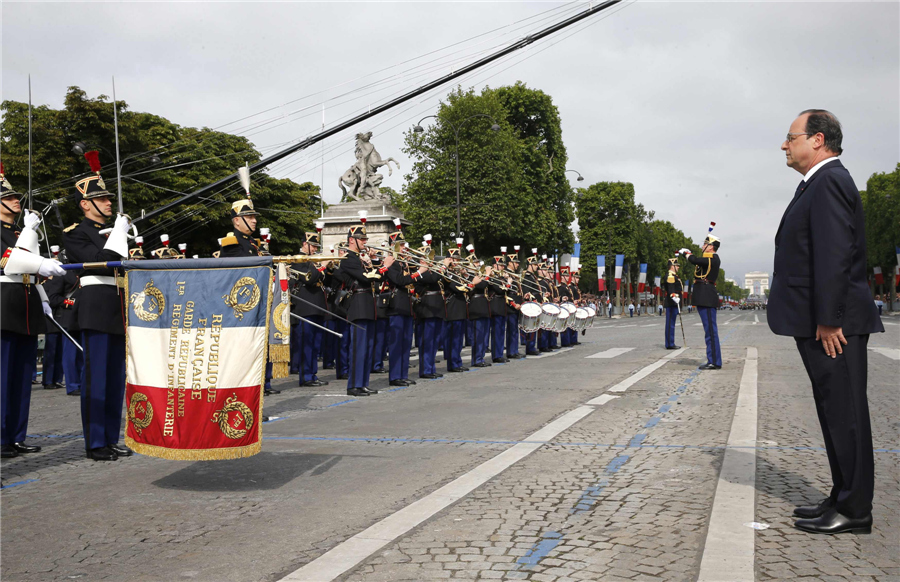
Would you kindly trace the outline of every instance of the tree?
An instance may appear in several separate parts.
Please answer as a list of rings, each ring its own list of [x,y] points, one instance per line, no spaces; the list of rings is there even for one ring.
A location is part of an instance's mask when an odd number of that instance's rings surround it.
[[[896,293],[893,273],[897,260],[896,247],[900,245],[900,173],[900,162],[891,173],[875,173],[868,179],[866,191],[861,192],[865,214],[867,269],[870,273],[876,267],[881,267],[886,280],[891,299]]]
[[[135,218],[195,189],[224,177],[246,162],[255,163],[261,156],[246,138],[204,128],[182,127],[156,115],[129,111],[125,101],[118,101],[119,140],[123,166],[122,190],[125,212]],[[62,223],[66,225],[82,220],[73,183],[89,172],[86,160],[70,151],[75,141],[99,147],[107,190],[116,193],[115,144],[112,104],[104,94],[91,99],[79,87],[69,87],[61,111],[42,106],[33,108],[33,142],[32,181],[35,188],[35,208],[43,208],[49,200],[70,197],[60,208]],[[254,175],[251,190],[255,206],[261,211],[260,225],[271,228],[274,253],[295,253],[302,241],[302,232],[311,228],[313,218],[318,214],[318,187],[270,177],[261,172]],[[173,243],[187,243],[190,254],[208,255],[219,246],[216,240],[232,229],[228,215],[231,202],[243,194],[238,186],[228,186],[216,193],[167,213],[140,227],[145,237],[145,250],[159,247],[159,234],[167,233]],[[3,160],[9,179],[20,192],[26,190],[28,161],[27,104],[6,100],[0,106],[5,114],[1,125]],[[49,217],[47,222],[57,227],[47,232],[52,243],[61,244],[58,221]],[[151,154],[160,157],[160,163],[153,164]]]

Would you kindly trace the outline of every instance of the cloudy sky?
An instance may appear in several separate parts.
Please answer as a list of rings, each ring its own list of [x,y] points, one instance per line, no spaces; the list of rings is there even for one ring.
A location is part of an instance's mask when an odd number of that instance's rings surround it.
[[[522,81],[551,95],[561,114],[569,164],[590,182],[618,180],[634,182],[637,200],[699,241],[711,220],[717,222],[724,270],[739,280],[750,270],[771,271],[774,233],[801,176],[786,167],[780,145],[793,118],[802,108],[828,108],[842,120],[845,135],[843,160],[861,189],[872,173],[892,170],[900,160],[900,5],[896,2],[636,2],[628,1],[606,16],[596,16],[459,82],[465,87],[497,86]],[[34,103],[60,107],[67,86],[78,85],[92,96],[111,93],[111,76],[115,74],[117,95],[135,110],[153,112],[182,125],[216,127],[246,135],[266,153],[320,130],[323,104],[329,125],[459,67],[474,58],[587,7],[587,3],[446,2],[298,3],[18,3],[2,2],[2,99],[27,100],[27,75],[31,73]],[[448,89],[440,89],[270,168],[275,175],[324,183],[327,202],[339,201],[338,176],[352,164],[352,132],[370,130],[382,157],[395,156],[406,171],[411,163],[400,151],[402,132],[433,111]],[[399,190],[403,171],[384,182]]]

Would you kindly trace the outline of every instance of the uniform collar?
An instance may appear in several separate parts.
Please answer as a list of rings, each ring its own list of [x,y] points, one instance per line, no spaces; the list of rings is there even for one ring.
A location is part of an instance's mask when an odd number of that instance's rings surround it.
[[[0,224],[2,224],[2,227],[7,229],[14,230],[15,230],[15,225],[11,223],[9,223],[5,221],[0,221]]]
[[[705,258],[711,258],[716,254],[712,252],[711,252],[707,252],[702,255]]]
[[[92,226],[99,230],[105,227],[105,223],[99,223],[89,218],[85,217],[82,222],[82,224],[87,224],[88,226]]]

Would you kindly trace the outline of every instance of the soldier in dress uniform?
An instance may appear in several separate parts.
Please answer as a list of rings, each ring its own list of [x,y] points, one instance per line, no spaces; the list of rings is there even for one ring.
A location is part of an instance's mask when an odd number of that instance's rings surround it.
[[[570,289],[572,293],[572,299],[579,307],[583,300],[582,293],[579,286],[580,280],[580,271],[577,269],[571,271],[571,278]],[[579,345],[582,343],[578,341],[578,334],[576,330],[571,330],[570,340],[572,345]],[[583,335],[585,330],[582,330]]]
[[[325,287],[330,285],[332,275],[327,272],[330,263],[301,262],[291,266],[296,276],[293,293],[302,300],[292,299],[292,313],[304,319],[294,319],[291,330],[292,368],[296,368],[299,374],[299,386],[316,387],[325,386],[329,382],[319,380],[317,376],[318,368],[318,360],[323,338],[323,330],[308,322],[324,326],[324,315],[327,308],[327,300]],[[302,255],[313,255],[320,246],[319,232],[306,232],[300,251]],[[297,363],[294,367],[295,355]]]
[[[426,379],[437,379],[444,375],[437,372],[435,364],[436,355],[444,337],[443,330],[446,313],[446,306],[444,298],[444,284],[451,285],[445,282],[441,275],[429,269],[416,282],[416,292],[420,299],[416,309],[417,320],[421,326],[421,340],[419,346],[419,377]],[[427,242],[419,250],[422,255],[427,257],[431,255],[431,247]],[[445,258],[442,264],[445,269],[450,263],[451,259]],[[426,235],[426,240],[431,240],[431,235]]]
[[[118,444],[125,391],[125,302],[124,273],[118,269],[92,269],[80,272],[80,289],[72,295],[75,322],[80,331],[85,363],[81,389],[82,420],[87,457],[97,461],[109,461],[133,454],[129,448]],[[100,233],[106,228],[106,221],[114,216],[112,195],[106,189],[100,174],[99,152],[93,151],[84,154],[95,174],[76,182],[75,187],[81,197],[79,204],[84,216],[84,220],[65,229],[63,237],[68,259],[74,263],[119,261],[129,256],[127,234],[130,225],[128,217],[120,215],[115,218],[114,226],[108,235]]]
[[[338,298],[339,294],[344,292],[345,284],[337,275],[338,269],[332,269],[331,274],[331,289],[328,302],[330,308],[335,315],[333,319],[335,332],[342,334],[337,340],[335,351],[335,368],[337,380],[345,380],[349,379],[350,361],[350,341],[351,337],[349,325],[345,320],[348,314],[345,306],[350,302],[346,301],[342,305]],[[346,256],[347,250],[346,242],[342,242],[335,246],[339,258]]]
[[[679,265],[676,258],[670,258],[668,261],[668,272],[662,284],[663,292],[665,296],[666,317],[665,328],[665,345],[666,349],[679,349],[680,347],[675,344],[675,330],[683,288],[683,283],[678,275]]]
[[[80,280],[76,271],[68,270],[63,277],[56,276],[47,281],[44,285],[56,322],[75,338],[81,335],[74,317],[74,295],[80,287]],[[81,396],[81,378],[83,374],[84,360],[81,350],[66,336],[61,337],[62,365],[67,395],[76,396]],[[67,253],[63,250],[58,257],[61,262],[67,262]]]
[[[519,349],[520,340],[518,323],[519,315],[519,310],[524,299],[523,287],[517,277],[519,266],[519,246],[514,246],[515,254],[507,256],[506,268],[509,286],[506,293],[509,301],[507,309],[506,332],[506,356],[508,360],[525,358],[525,354],[520,354]]]
[[[507,288],[508,282],[504,272],[506,265],[506,247],[501,247],[501,254],[493,257],[494,265],[489,290],[491,294],[490,303],[491,322],[490,326],[491,334],[491,347],[492,363],[505,363],[509,361],[505,356],[506,329],[508,314]]]
[[[569,284],[570,276],[570,267],[562,264],[559,268],[560,281],[556,288],[557,295],[561,303],[572,301],[572,296]],[[569,328],[559,333],[559,338],[561,347],[568,347],[571,345]]]
[[[63,335],[59,327],[48,321],[46,332],[44,336],[44,348],[42,356],[42,385],[44,389],[49,390],[62,388],[64,376],[62,363],[63,355]],[[62,277],[52,277],[42,284],[52,310],[54,306],[50,299],[53,288],[62,283]],[[51,248],[52,259],[59,260],[60,247],[54,244]]]
[[[389,324],[388,307],[390,299],[389,285],[386,277],[382,277],[376,287],[376,317],[375,325],[371,373],[378,374],[389,373],[384,364],[388,347],[388,331]],[[374,268],[380,270],[384,265],[380,254],[373,249],[369,249],[369,257]],[[387,248],[386,242],[381,243],[382,250]]]
[[[376,314],[376,303],[375,285],[381,282],[381,275],[371,267],[371,261],[365,251],[368,238],[364,224],[351,226],[348,231],[348,252],[334,276],[345,285],[348,318],[354,325],[350,327],[350,360],[347,394],[353,396],[366,396],[379,392],[368,388],[373,356]]]
[[[543,302],[543,297],[540,291],[541,285],[538,274],[539,264],[539,260],[537,256],[537,249],[532,249],[533,255],[526,258],[526,272],[523,278],[524,283],[523,288],[525,292],[524,299],[539,303]],[[538,356],[543,351],[547,351],[540,348],[543,346],[543,331],[540,330],[526,334],[526,356]]]
[[[411,273],[407,262],[410,258],[401,229],[389,235],[391,245],[400,256],[400,260],[394,260],[383,274],[389,285],[390,301],[387,311],[389,321],[388,328],[389,362],[389,380],[391,386],[406,386],[416,384],[415,380],[410,380],[408,376],[410,354],[414,329],[413,300],[408,289],[429,270],[424,266],[420,266],[417,271]]]
[[[447,363],[447,372],[464,372],[470,369],[463,366],[461,356],[464,341],[465,331],[468,320],[468,287],[448,279],[444,289],[446,296],[446,309],[444,353],[444,358]],[[449,248],[448,255],[451,260],[451,269],[462,277],[466,277],[459,268],[460,253],[459,249]]]
[[[486,295],[487,291],[490,286],[491,267],[486,267],[484,278],[476,276],[469,285],[468,319],[472,324],[472,332],[471,367],[488,367],[492,365],[484,361],[484,356],[487,351],[491,315],[489,302]],[[470,245],[466,248],[471,253],[467,259],[474,268],[478,262],[474,252],[474,247]]]
[[[690,250],[685,248],[680,251],[687,256],[688,261],[695,266],[692,300],[692,305],[696,306],[704,328],[708,362],[699,368],[705,370],[716,370],[722,368],[722,357],[717,328],[716,318],[719,305],[719,300],[716,283],[720,268],[720,259],[716,253],[720,245],[720,240],[710,233],[703,242],[702,257],[696,257],[692,255]]]
[[[0,367],[2,430],[0,434],[0,450],[4,459],[24,454],[40,452],[41,447],[25,444],[31,396],[31,381],[36,369],[38,335],[46,331],[45,313],[52,313],[43,290],[37,282],[37,275],[62,277],[65,273],[57,261],[41,257],[39,253],[37,231],[40,219],[38,214],[25,211],[24,227],[20,232],[15,225],[16,217],[22,210],[20,202],[21,195],[13,190],[0,166],[0,266],[0,341],[2,348]]]

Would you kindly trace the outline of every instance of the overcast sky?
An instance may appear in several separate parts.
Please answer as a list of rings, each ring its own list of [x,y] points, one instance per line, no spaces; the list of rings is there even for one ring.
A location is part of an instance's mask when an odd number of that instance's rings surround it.
[[[637,200],[699,241],[712,220],[723,243],[720,253],[727,276],[739,279],[750,270],[771,271],[775,230],[801,176],[785,166],[780,145],[793,118],[801,109],[828,108],[841,119],[845,133],[843,161],[862,190],[871,173],[892,170],[900,160],[900,7],[899,3],[639,2],[567,30],[461,82],[464,87],[500,86],[520,80],[551,95],[559,110],[571,168],[583,173],[586,182],[618,180],[634,182]],[[34,102],[60,108],[67,86],[78,85],[92,96],[111,93],[111,76],[116,75],[117,96],[134,110],[156,113],[182,125],[216,127],[245,134],[264,152],[319,131],[323,99],[327,124],[458,68],[473,55],[515,39],[588,4],[532,3],[16,3],[2,2],[2,98],[27,101],[27,75],[31,73]],[[324,181],[327,202],[338,202],[337,178],[353,163],[352,132],[370,130],[381,156],[398,158],[402,168],[384,183],[399,190],[411,162],[401,153],[402,133],[423,116],[433,114],[447,87],[366,123],[318,148],[271,167],[271,173],[301,181]],[[395,65],[477,36],[467,42],[400,66]],[[386,78],[379,88],[357,91],[364,83]],[[224,125],[267,109],[273,110],[233,125]],[[253,131],[247,125],[267,120],[271,123]],[[409,68],[431,62],[414,73]]]

